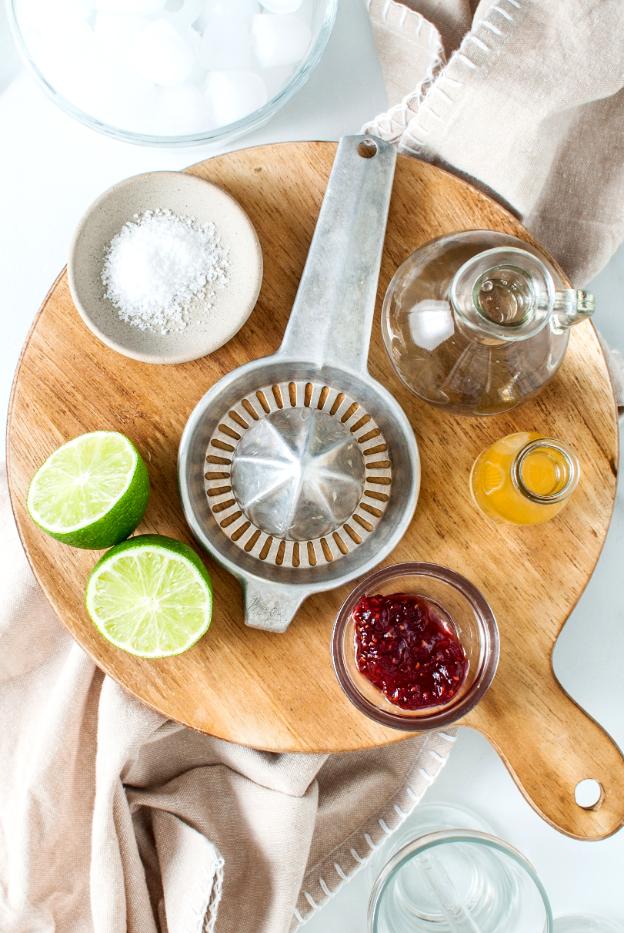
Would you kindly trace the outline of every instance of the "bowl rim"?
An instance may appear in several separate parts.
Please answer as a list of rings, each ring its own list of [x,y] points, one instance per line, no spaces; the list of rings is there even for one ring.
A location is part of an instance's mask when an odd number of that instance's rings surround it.
[[[263,256],[260,241],[255,227],[244,208],[228,191],[217,184],[187,171],[159,170],[132,175],[120,180],[102,192],[88,207],[81,217],[73,233],[68,254],[67,271],[68,284],[73,303],[85,325],[103,344],[126,357],[145,363],[163,365],[174,365],[190,362],[215,352],[231,340],[247,322],[257,303],[263,280]],[[221,342],[207,349],[203,345],[199,350],[165,356],[158,353],[142,352],[128,348],[125,344],[109,336],[96,324],[81,296],[76,280],[75,267],[75,256],[78,242],[93,219],[100,211],[103,204],[121,191],[155,176],[165,177],[185,184],[207,186],[218,191],[240,213],[253,237],[258,268],[257,286],[244,316],[236,318],[235,324]],[[132,220],[132,216],[128,216],[127,220]]]
[[[364,577],[350,593],[339,610],[331,635],[331,654],[335,673],[340,686],[348,698],[358,710],[369,718],[383,725],[408,732],[428,732],[454,723],[467,713],[480,701],[491,685],[497,669],[500,655],[500,636],[495,616],[489,604],[479,589],[460,573],[434,563],[422,562],[404,562],[384,567]],[[415,717],[401,713],[398,707],[385,709],[376,706],[363,695],[349,674],[344,655],[344,632],[357,601],[374,587],[394,578],[398,579],[407,576],[430,577],[451,585],[467,598],[479,620],[486,639],[486,648],[480,668],[470,689],[462,699],[433,713]]]
[[[337,15],[339,0],[323,0],[325,7],[322,21],[305,57],[293,73],[284,87],[259,108],[236,121],[209,131],[166,136],[158,134],[144,134],[121,129],[96,118],[73,104],[50,83],[40,70],[30,53],[20,26],[16,7],[18,0],[5,0],[10,30],[21,58],[49,98],[66,114],[91,129],[118,140],[133,144],[159,148],[180,148],[208,144],[219,144],[246,134],[262,126],[302,88],[323,56],[332,33]]]

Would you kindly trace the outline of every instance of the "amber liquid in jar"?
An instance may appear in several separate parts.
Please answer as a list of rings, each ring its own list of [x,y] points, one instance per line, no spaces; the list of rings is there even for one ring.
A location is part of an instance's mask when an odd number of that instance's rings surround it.
[[[521,525],[539,524],[554,518],[563,508],[576,487],[580,473],[578,461],[573,452],[560,442],[535,432],[520,432],[505,436],[481,453],[473,465],[470,480],[470,487],[474,501],[481,510],[493,519]]]

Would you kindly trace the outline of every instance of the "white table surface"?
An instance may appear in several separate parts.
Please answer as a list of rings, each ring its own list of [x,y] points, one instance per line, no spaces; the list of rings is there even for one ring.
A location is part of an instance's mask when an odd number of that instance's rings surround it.
[[[129,146],[94,133],[67,118],[44,95],[12,56],[3,19],[0,13],[0,120],[1,132],[0,214],[3,230],[0,246],[0,273],[4,294],[0,348],[0,406],[3,424],[12,377],[21,345],[44,294],[64,263],[72,231],[82,212],[96,195],[122,177],[146,170],[179,168],[212,154],[203,147],[183,150],[158,150]],[[503,837],[517,846],[533,861],[549,891],[555,914],[585,911],[608,915],[624,924],[624,833],[599,843],[578,843],[555,832],[534,813],[516,788],[496,754],[481,736],[463,729],[451,759],[426,799],[461,803],[481,812]],[[620,745],[624,745],[624,678],[621,665],[624,652],[624,590],[620,584],[624,536],[624,493],[620,487],[613,525],[596,572],[560,638],[553,658],[557,675],[570,694],[609,731]],[[234,145],[244,146],[287,139],[335,139],[346,132],[357,132],[364,120],[385,108],[385,97],[362,0],[341,0],[339,19],[324,60],[307,85],[268,125]],[[367,871],[362,871],[305,926],[309,933],[363,933],[370,882]],[[620,308],[624,287],[624,249],[592,285],[599,299],[598,323],[611,344],[624,350],[624,319]]]

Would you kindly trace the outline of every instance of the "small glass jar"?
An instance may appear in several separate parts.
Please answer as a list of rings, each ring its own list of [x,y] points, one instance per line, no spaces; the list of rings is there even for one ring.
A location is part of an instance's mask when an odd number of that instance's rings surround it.
[[[470,489],[476,505],[487,515],[496,520],[522,525],[540,524],[553,518],[561,511],[577,486],[580,475],[580,466],[575,454],[559,441],[534,432],[518,432],[501,438],[480,454],[473,465],[470,477]]]
[[[499,632],[492,610],[480,592],[467,579],[451,570],[434,564],[422,563],[404,563],[382,569],[364,578],[348,597],[338,615],[332,635],[332,657],[337,678],[348,699],[363,713],[381,724],[405,731],[423,732],[446,726],[458,720],[477,704],[490,686],[497,668],[499,656]],[[416,709],[404,709],[391,703],[358,669],[356,657],[354,608],[363,596],[396,594],[412,594],[422,597],[439,608],[441,616],[449,619],[467,657],[467,672],[457,692],[444,704]]]

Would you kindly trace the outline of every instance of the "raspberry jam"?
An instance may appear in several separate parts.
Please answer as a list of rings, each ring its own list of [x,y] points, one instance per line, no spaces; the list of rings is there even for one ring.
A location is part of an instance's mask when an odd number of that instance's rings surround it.
[[[356,663],[360,672],[395,705],[409,711],[445,704],[455,696],[467,674],[468,662],[464,649],[449,621],[445,621],[439,608],[426,598],[415,594],[398,593],[387,595],[362,596],[354,609]]]

